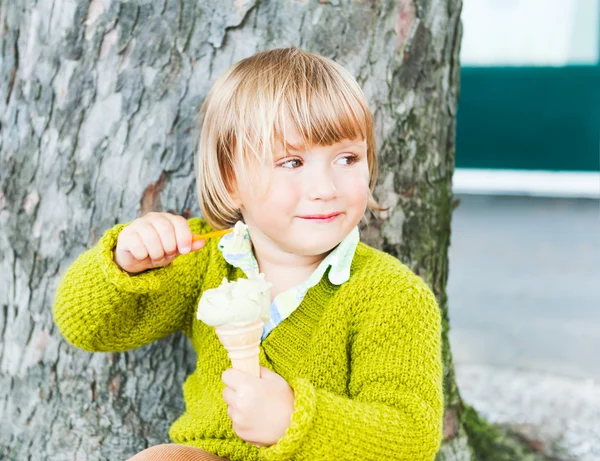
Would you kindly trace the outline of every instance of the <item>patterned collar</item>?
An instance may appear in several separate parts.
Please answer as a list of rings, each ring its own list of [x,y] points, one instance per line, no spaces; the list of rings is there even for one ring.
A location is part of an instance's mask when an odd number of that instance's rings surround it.
[[[280,323],[292,313],[301,303],[309,289],[319,283],[327,269],[332,267],[327,276],[332,284],[340,285],[350,279],[350,268],[356,248],[360,240],[358,227],[355,227],[323,260],[308,279],[280,294],[274,299],[271,305],[271,318],[265,326],[263,333],[263,339]],[[259,268],[253,252],[249,233],[247,228],[241,240],[234,239],[234,233],[227,234],[221,238],[218,246],[227,262],[233,266],[240,268],[247,276],[259,273]]]

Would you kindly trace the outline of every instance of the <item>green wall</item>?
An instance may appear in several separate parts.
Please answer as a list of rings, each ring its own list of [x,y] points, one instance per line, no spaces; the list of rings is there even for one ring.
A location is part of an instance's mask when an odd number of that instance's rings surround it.
[[[456,157],[457,167],[470,168],[600,171],[600,66],[568,66],[564,67],[464,67],[461,71],[461,84],[457,124],[457,148]]]

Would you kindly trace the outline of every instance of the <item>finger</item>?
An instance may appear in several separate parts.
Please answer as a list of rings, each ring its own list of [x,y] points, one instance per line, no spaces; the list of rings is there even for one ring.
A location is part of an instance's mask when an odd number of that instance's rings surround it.
[[[145,259],[149,256],[145,245],[140,235],[135,230],[131,230],[129,235],[126,237],[128,242],[127,245],[127,250],[136,260],[141,261]]]
[[[243,440],[258,447],[265,446],[262,443],[255,441],[255,435],[251,429],[245,425],[236,422],[232,419],[232,426],[236,434]]]
[[[202,248],[206,245],[206,241],[204,240],[197,240],[192,242],[192,248],[191,252],[196,251]]]
[[[260,377],[261,379],[272,380],[279,380],[283,379],[281,376],[267,368],[263,367],[260,367]]]
[[[142,240],[148,254],[152,261],[160,261],[165,257],[163,246],[159,236],[156,230],[152,225],[148,223],[142,224],[136,229]]]
[[[241,420],[242,418],[240,412],[236,409],[234,407],[228,406],[227,413],[228,416],[232,422],[235,430],[236,427],[238,429],[236,430],[241,430]]]
[[[222,381],[226,386],[231,388],[236,392],[240,387],[244,385],[247,380],[247,376],[252,376],[248,374],[236,369],[231,368],[224,371],[222,375]]]
[[[254,439],[254,433],[255,431],[250,428],[247,423],[239,423],[232,420],[232,426],[234,431],[238,436],[240,438],[245,441],[249,443],[256,443],[251,439]]]
[[[222,393],[223,399],[228,406],[232,407],[236,407],[236,402],[237,400],[236,393],[233,389],[229,387],[225,387]]]
[[[166,212],[163,216],[170,221],[175,233],[175,238],[177,247],[180,254],[186,254],[190,252],[192,248],[192,234],[189,225],[188,221],[182,216],[174,215]]]
[[[176,237],[176,232],[171,221],[166,218],[164,214],[160,214],[151,221],[151,225],[155,228],[160,239],[164,252],[168,256],[172,256],[178,253]]]

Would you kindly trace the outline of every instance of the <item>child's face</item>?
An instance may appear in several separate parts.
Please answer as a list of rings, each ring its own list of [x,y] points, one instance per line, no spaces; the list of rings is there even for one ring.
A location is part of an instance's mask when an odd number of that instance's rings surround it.
[[[365,140],[344,140],[339,143],[329,146],[315,146],[306,151],[302,148],[297,151],[291,150],[286,153],[281,145],[274,156],[272,180],[266,195],[258,198],[252,195],[247,187],[240,187],[237,196],[245,222],[249,227],[254,242],[259,241],[270,246],[275,245],[280,250],[304,256],[315,256],[324,254],[332,249],[358,224],[366,209],[369,195],[369,171],[367,159],[367,146]],[[288,144],[302,146],[301,138],[288,128]]]

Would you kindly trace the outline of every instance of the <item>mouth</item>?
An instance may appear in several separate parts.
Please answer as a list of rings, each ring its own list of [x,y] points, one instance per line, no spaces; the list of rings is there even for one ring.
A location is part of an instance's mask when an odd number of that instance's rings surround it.
[[[341,215],[340,211],[335,213],[325,214],[318,214],[312,215],[300,216],[300,218],[308,220],[314,222],[328,222],[332,221],[337,217]]]

